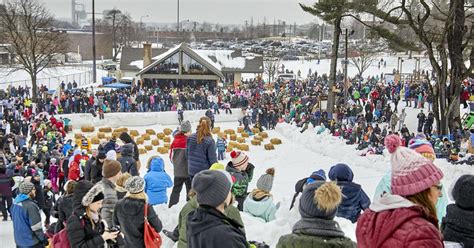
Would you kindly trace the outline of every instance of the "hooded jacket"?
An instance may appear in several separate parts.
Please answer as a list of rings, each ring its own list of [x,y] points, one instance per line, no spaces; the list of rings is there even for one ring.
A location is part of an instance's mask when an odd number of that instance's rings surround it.
[[[203,170],[209,169],[211,165],[217,162],[217,156],[216,151],[215,142],[212,136],[208,136],[204,137],[203,142],[200,144],[197,143],[197,134],[195,133],[187,138],[187,142],[186,153],[188,161],[188,171],[190,176],[193,176]]]
[[[74,158],[69,168],[68,179],[74,181],[79,181],[80,179],[80,170],[79,165],[80,167],[80,161],[82,157],[82,155],[81,154],[77,154],[73,156],[75,157]]]
[[[36,203],[27,195],[23,194],[19,194],[15,199],[10,209],[13,222],[14,236],[17,247],[32,247],[38,245],[43,242],[46,242],[47,238],[43,232],[42,227],[40,210]],[[41,194],[40,190],[37,194]]]
[[[336,181],[337,185],[341,187],[343,196],[343,202],[338,206],[338,210],[336,216],[348,219],[353,223],[355,223],[359,217],[362,211],[368,208],[370,204],[370,200],[366,193],[362,189],[360,185],[352,182],[353,180],[353,173],[349,166],[343,164],[339,164],[332,167],[331,168],[328,174],[329,178],[333,181]]]
[[[440,248],[444,247],[441,235],[436,226],[438,225],[436,218],[429,216],[418,206],[401,196],[387,194],[371,205],[360,217],[357,223],[356,234],[358,247],[363,248],[390,248],[395,247],[399,248],[410,247],[421,247]]]
[[[5,196],[12,196],[12,188],[15,184],[14,180],[10,177],[5,174],[0,174],[0,195]]]
[[[226,167],[226,171],[230,173],[230,174],[233,178],[234,182],[232,186],[232,193],[236,196],[240,197],[245,196],[247,195],[248,187],[248,186],[252,179],[253,178],[254,168],[256,168],[252,165],[254,164],[248,163],[247,169],[245,171],[241,171],[235,168],[233,165],[232,161],[229,161]]]
[[[124,198],[118,202],[115,208],[114,221],[115,225],[120,225],[121,231],[125,237],[125,247],[136,248],[145,248],[144,239],[144,216],[145,200],[140,199],[128,198]],[[162,228],[162,224],[151,205],[147,205],[148,209],[148,221],[155,230],[159,233]]]
[[[244,203],[243,207],[243,211],[252,215],[253,216],[258,217],[268,222],[275,220],[275,216],[277,209],[275,205],[271,196],[263,198],[264,199],[258,200],[254,199],[250,193],[245,200]]]
[[[57,218],[58,220],[55,227],[55,233],[57,233],[63,229],[65,227],[64,224],[71,215],[73,211],[74,206],[73,203],[73,195],[66,195],[68,196],[63,196],[58,199],[54,207],[56,212],[57,212]]]
[[[187,218],[187,234],[188,248],[199,248],[203,247],[210,248],[222,248],[224,243],[226,248],[247,248],[248,246],[245,235],[240,229],[241,225],[226,216],[214,208],[205,206],[201,206],[189,214]]]
[[[177,134],[174,138],[173,142],[171,143],[171,147],[170,158],[173,164],[174,169],[173,173],[175,178],[189,178],[188,169],[188,159],[186,155],[186,146],[187,136],[183,134]]]
[[[122,148],[121,152],[121,156],[118,160],[120,163],[122,167],[122,173],[128,172],[129,173],[133,176],[138,176],[139,174],[136,166],[136,162],[134,158],[133,157],[134,153],[134,149],[133,144],[129,143],[128,143],[121,147]]]
[[[144,176],[145,184],[145,191],[148,196],[149,200],[149,204],[154,205],[167,203],[168,199],[167,194],[167,188],[173,187],[173,183],[170,177],[164,170],[164,162],[160,157],[156,157],[151,159],[148,173]]]
[[[90,179],[93,184],[94,182],[94,184],[102,180],[103,176],[102,175],[102,170],[103,162],[102,162],[98,159],[96,159],[91,165]]]
[[[139,158],[139,150],[137,145],[128,133],[124,132],[120,134],[119,139],[123,141],[126,144],[132,144],[133,146],[133,157],[135,161],[140,161]]]

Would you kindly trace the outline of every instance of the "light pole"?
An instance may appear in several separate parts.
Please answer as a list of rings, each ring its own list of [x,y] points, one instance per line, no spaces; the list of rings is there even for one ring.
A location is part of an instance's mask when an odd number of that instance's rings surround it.
[[[142,34],[143,37],[143,24],[142,19],[145,18],[149,17],[149,15],[143,15],[145,16],[141,16],[140,19],[140,31]],[[143,42],[143,38],[142,36],[142,40]],[[146,32],[145,33],[146,35]]]
[[[95,0],[92,0],[92,37],[93,61],[93,83],[96,83],[97,79],[96,62],[96,41],[95,18]]]
[[[180,24],[179,19],[179,0],[177,0],[177,33],[179,33],[180,28],[179,25],[180,27],[179,22]]]

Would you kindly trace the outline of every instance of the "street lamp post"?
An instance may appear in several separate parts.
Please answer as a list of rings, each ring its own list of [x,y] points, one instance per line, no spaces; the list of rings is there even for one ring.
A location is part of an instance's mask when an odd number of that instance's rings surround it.
[[[95,18],[95,0],[92,0],[92,37],[93,61],[93,82],[91,83],[96,83],[97,79],[96,62],[96,41]]]

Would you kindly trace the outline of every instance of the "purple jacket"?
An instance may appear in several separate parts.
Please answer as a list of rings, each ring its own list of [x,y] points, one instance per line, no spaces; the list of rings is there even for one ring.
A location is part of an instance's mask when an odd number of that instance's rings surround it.
[[[53,189],[57,190],[58,172],[58,168],[59,168],[57,164],[51,164],[49,170],[49,179],[51,180]]]
[[[0,174],[0,195],[7,196],[11,196],[12,194],[12,187],[13,187],[15,183],[13,179],[4,174]]]

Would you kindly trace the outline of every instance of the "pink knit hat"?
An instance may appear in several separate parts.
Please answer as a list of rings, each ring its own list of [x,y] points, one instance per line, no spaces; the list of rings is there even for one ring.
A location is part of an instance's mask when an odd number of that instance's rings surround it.
[[[423,191],[440,182],[443,177],[443,172],[430,161],[413,150],[401,146],[402,143],[400,139],[397,135],[390,135],[385,138],[385,145],[390,153],[392,154],[391,159],[392,172],[391,185],[392,194],[396,195],[407,196],[416,194]]]

